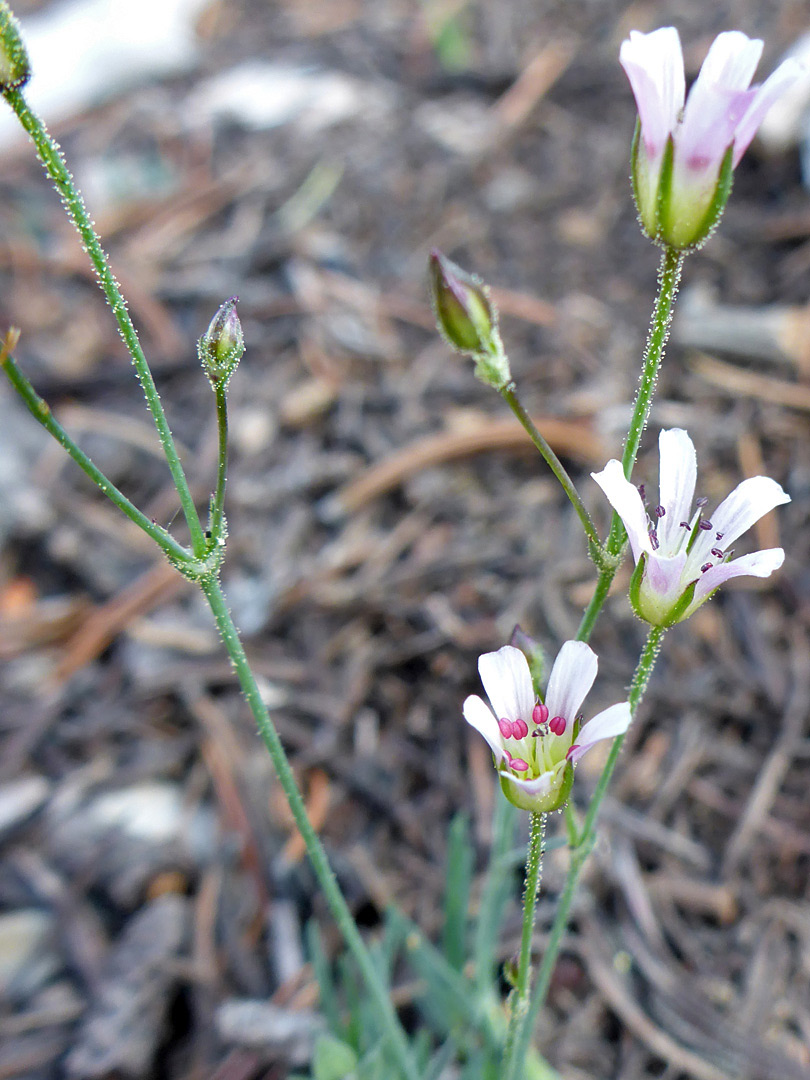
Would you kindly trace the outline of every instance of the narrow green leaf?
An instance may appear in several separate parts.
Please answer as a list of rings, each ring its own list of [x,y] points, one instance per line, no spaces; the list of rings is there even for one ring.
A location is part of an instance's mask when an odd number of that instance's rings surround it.
[[[345,1026],[341,1020],[338,998],[329,962],[326,956],[319,928],[313,919],[306,924],[306,939],[308,953],[319,989],[320,1007],[331,1032],[338,1038],[343,1037]]]
[[[491,994],[495,981],[495,960],[500,930],[506,905],[515,886],[510,874],[504,871],[504,858],[513,849],[515,827],[518,815],[516,809],[497,793],[493,825],[493,836],[489,862],[480,902],[474,940],[474,957],[475,979],[481,993]]]
[[[473,852],[470,840],[468,819],[463,813],[455,815],[449,830],[444,908],[443,951],[449,963],[457,970],[461,971],[467,959],[467,931],[469,899],[473,868]]]

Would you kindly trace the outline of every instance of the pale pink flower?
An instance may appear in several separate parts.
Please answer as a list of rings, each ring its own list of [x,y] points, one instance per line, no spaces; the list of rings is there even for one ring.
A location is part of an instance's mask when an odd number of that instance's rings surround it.
[[[627,532],[637,569],[631,589],[631,600],[638,615],[652,625],[667,626],[690,616],[724,582],[739,575],[766,578],[783,564],[784,552],[781,548],[763,550],[732,560],[730,546],[768,511],[791,500],[778,483],[762,475],[745,480],[708,517],[704,515],[705,499],[698,499],[693,508],[697,469],[694,445],[685,429],[661,430],[659,438],[659,501],[650,520],[640,491],[625,478],[621,462],[612,459],[601,472],[591,474],[621,518]]]
[[[731,175],[723,176],[724,159],[731,150],[730,167],[735,169],[771,106],[804,71],[795,59],[787,58],[761,86],[750,86],[764,45],[738,31],[722,32],[713,42],[687,100],[682,51],[677,29],[665,26],[647,35],[634,30],[621,46],[620,59],[631,84],[639,112],[640,136],[634,159],[634,188],[643,226],[652,237],[675,247],[688,247],[703,241],[719,218],[728,195]],[[671,168],[664,168],[670,139],[672,148]]]
[[[492,750],[504,793],[511,802],[523,809],[546,813],[564,804],[570,790],[574,764],[597,741],[613,737],[626,731],[631,720],[629,703],[625,702],[610,707],[583,725],[579,710],[596,677],[598,662],[595,653],[584,642],[568,641],[563,646],[552,668],[544,703],[536,698],[528,663],[522,651],[510,645],[480,656],[478,668],[492,708],[475,694],[464,700],[463,711],[465,719],[483,735]]]

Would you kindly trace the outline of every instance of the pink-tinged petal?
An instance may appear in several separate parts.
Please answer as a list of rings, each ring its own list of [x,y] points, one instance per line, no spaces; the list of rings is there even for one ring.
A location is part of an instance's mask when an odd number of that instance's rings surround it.
[[[719,34],[714,41],[703,63],[697,80],[689,95],[700,94],[708,88],[716,85],[731,90],[745,90],[750,86],[761,56],[763,48],[762,40],[749,38],[740,31],[729,31]]]
[[[518,787],[529,795],[540,796],[547,794],[550,792],[558,775],[557,769],[542,773],[537,777],[533,779],[528,779],[517,777],[510,775],[507,777],[508,781]]]
[[[728,147],[733,144],[738,126],[756,97],[755,91],[745,90],[731,90],[722,86],[707,87],[699,97],[691,93],[684,112],[683,121],[678,133],[677,142],[676,171],[683,178],[682,183],[689,183],[690,172],[696,180],[704,175],[714,185],[720,165]]]
[[[625,478],[621,463],[615,459],[611,459],[600,473],[591,473],[592,478],[601,488],[614,509],[622,519],[629,538],[636,563],[643,551],[652,552],[649,538],[647,517],[643,502],[637,488]]]
[[[596,742],[622,734],[629,728],[632,718],[629,703],[623,702],[612,706],[598,714],[584,725],[577,737],[576,744],[569,755],[569,759],[576,763]]]
[[[690,91],[677,139],[679,171],[705,172],[714,175],[728,147],[732,144],[738,125],[755,98],[755,93],[748,89],[762,52],[762,41],[749,39],[738,30],[721,34],[714,40],[697,79]]]
[[[525,656],[518,648],[506,645],[497,651],[484,654],[479,658],[478,668],[485,689],[498,719],[503,718],[528,720],[531,716],[535,698],[529,666]]]
[[[656,598],[663,600],[670,600],[673,604],[682,593],[685,585],[682,580],[688,557],[685,551],[671,557],[662,556],[657,554],[648,555],[646,559],[642,592],[652,592]]]
[[[680,523],[691,518],[697,474],[697,460],[694,446],[687,432],[682,429],[675,428],[661,431],[659,435],[659,501],[666,514],[658,520],[657,530],[661,552],[671,554],[677,551],[686,539],[686,532]]]
[[[641,123],[642,136],[648,156],[654,161],[660,156],[670,134],[674,131],[685,97],[684,63],[678,32],[674,27],[663,27],[649,34],[631,31],[629,39],[623,42],[620,52],[620,61],[629,79],[636,101]]]
[[[745,479],[717,508],[711,516],[712,530],[707,531],[703,544],[707,549],[717,544],[710,542],[717,533],[721,534],[720,548],[726,550],[757,521],[776,506],[790,502],[790,497],[775,480],[763,476]]]
[[[489,745],[498,765],[509,757],[503,747],[497,721],[491,710],[479,696],[471,695],[463,703],[463,713],[465,720],[483,736]]]
[[[795,58],[788,58],[775,70],[762,86],[758,87],[744,115],[737,126],[734,141],[733,167],[736,168],[739,162],[773,104],[795,84],[797,80],[806,74],[806,70]]]
[[[781,547],[751,553],[734,560],[719,564],[702,574],[695,589],[694,603],[687,615],[711,593],[725,582],[733,578],[743,576],[752,576],[765,579],[782,566],[784,559],[784,551]]]
[[[564,643],[554,663],[549,680],[546,695],[546,704],[552,717],[561,716],[570,722],[574,720],[596,677],[598,662],[596,655],[586,643],[577,641],[569,641]]]

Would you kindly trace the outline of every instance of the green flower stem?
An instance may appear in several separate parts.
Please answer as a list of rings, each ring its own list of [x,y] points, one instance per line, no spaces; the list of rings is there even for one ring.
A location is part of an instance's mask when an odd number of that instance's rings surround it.
[[[215,492],[211,503],[209,527],[213,544],[221,538],[224,524],[224,499],[226,482],[227,460],[228,419],[227,408],[227,394],[225,386],[219,384],[215,387],[218,433],[218,466]]]
[[[618,567],[608,567],[600,572],[593,595],[584,613],[576,636],[576,640],[587,642],[589,639],[608,594]]]
[[[534,424],[531,418],[518,399],[514,383],[510,382],[499,390],[501,394],[562,486],[581,522],[589,541],[598,548],[602,545],[597,530],[572,480],[556,454]]]
[[[659,286],[653,311],[644,357],[644,364],[631,422],[624,446],[622,460],[625,476],[630,480],[637,457],[641,438],[648,420],[672,320],[674,305],[686,252],[667,247],[663,252],[659,272]],[[619,564],[618,560],[626,539],[626,533],[621,518],[614,512],[604,550],[609,557],[617,560],[615,565],[604,567],[600,572],[594,594],[582,618],[576,640],[588,641],[609,591]]]
[[[621,735],[615,738],[605,765],[590,803],[576,846],[572,849],[569,869],[565,885],[557,906],[555,917],[529,1006],[521,1019],[510,1056],[505,1065],[503,1080],[521,1080],[523,1063],[528,1052],[532,1032],[547,992],[567,926],[571,906],[580,874],[595,841],[595,832],[599,811],[621,751],[625,736]],[[652,626],[635,671],[628,696],[631,712],[634,716],[647,688],[661,645],[665,628]]]
[[[419,1072],[412,1058],[408,1043],[380,974],[365,945],[328,861],[324,848],[308,817],[305,805],[280,738],[262,698],[217,577],[213,575],[201,580],[200,584],[213,613],[219,632],[255,721],[261,738],[268,750],[297,827],[305,843],[310,860],[330,910],[361,973],[385,1031],[402,1075],[407,1080],[419,1080]]]
[[[174,563],[188,563],[191,557],[189,552],[170,536],[167,531],[145,516],[96,466],[71,438],[62,426],[54,417],[46,401],[38,394],[11,357],[3,349],[0,353],[0,364],[14,389],[22,399],[31,414],[57,441],[86,474],[114,504],[135,524],[154,540]]]
[[[532,813],[526,868],[521,943],[517,979],[511,1000],[511,1008],[507,1041],[507,1058],[520,1028],[521,1019],[528,1009],[530,985],[532,941],[536,911],[536,905],[542,872],[546,815],[539,813]]]
[[[42,121],[28,106],[21,90],[5,89],[4,96],[23,127],[33,140],[40,160],[62,199],[65,209],[78,232],[95,270],[101,287],[117,321],[121,335],[130,354],[150,412],[154,421],[190,532],[193,552],[198,557],[204,556],[206,545],[201,524],[153,378],[125,303],[82,198],[74,183],[58,145],[49,134]]]
[[[659,272],[659,285],[646,346],[643,369],[630,426],[623,450],[622,463],[626,478],[630,479],[637,457],[641,438],[647,423],[656,387],[659,372],[670,330],[676,297],[685,256],[684,251],[668,247],[663,250]],[[611,555],[618,555],[624,544],[626,535],[621,518],[614,512],[606,549]]]

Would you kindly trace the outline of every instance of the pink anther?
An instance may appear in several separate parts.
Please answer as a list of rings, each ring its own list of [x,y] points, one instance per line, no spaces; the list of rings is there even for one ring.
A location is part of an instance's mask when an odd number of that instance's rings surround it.
[[[512,722],[512,734],[515,739],[522,739],[528,735],[528,726],[525,721],[521,719],[518,719]]]
[[[561,716],[554,716],[549,722],[549,727],[552,733],[558,736],[562,735],[566,729],[567,723],[565,718]]]
[[[518,758],[511,758],[509,764],[512,769],[516,771],[523,772],[527,771],[529,768],[529,764],[525,760]]]
[[[513,728],[511,721],[505,718],[501,718],[498,722],[499,729],[501,734],[504,739],[509,739],[512,735]]]
[[[537,725],[543,725],[548,719],[549,715],[549,711],[546,705],[542,703],[536,703],[533,709],[532,716],[533,722]]]
[[[573,744],[568,750],[566,754],[566,760],[570,759],[573,753],[579,750],[580,748],[578,744]]]

